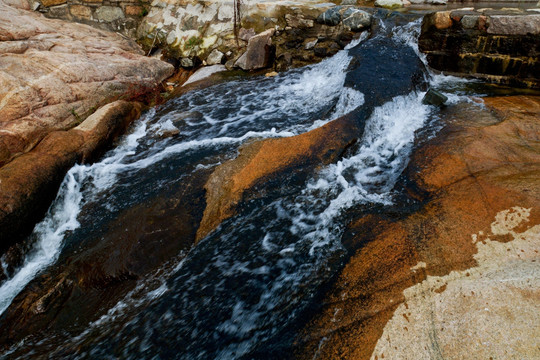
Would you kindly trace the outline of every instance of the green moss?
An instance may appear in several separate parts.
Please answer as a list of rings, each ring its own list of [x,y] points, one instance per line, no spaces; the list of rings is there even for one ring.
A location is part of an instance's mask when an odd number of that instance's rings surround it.
[[[202,44],[203,43],[203,39],[201,37],[193,36],[185,42],[184,47],[185,50],[190,49],[194,48],[194,47]]]

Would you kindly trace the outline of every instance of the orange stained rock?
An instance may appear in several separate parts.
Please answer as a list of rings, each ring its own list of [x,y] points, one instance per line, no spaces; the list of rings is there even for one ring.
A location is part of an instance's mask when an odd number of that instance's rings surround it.
[[[274,178],[282,171],[288,168],[299,168],[310,165],[317,166],[330,162],[340,155],[344,148],[354,140],[357,133],[352,121],[347,117],[342,117],[321,127],[300,135],[287,138],[280,138],[255,141],[242,146],[238,157],[218,167],[210,177],[205,187],[207,204],[197,236],[198,241],[211,232],[224,220],[234,215],[235,207],[247,191],[252,189],[259,182]]]
[[[407,317],[396,319],[394,324],[403,323],[402,333],[406,334],[419,328],[409,314],[403,291],[424,280],[427,275],[444,277],[454,271],[461,271],[466,276],[478,266],[475,256],[479,245],[488,239],[497,242],[508,242],[514,238],[493,230],[492,221],[500,213],[517,206],[530,210],[529,220],[513,230],[519,234],[540,223],[540,123],[540,97],[515,96],[484,99],[488,110],[464,106],[446,116],[447,125],[440,134],[416,151],[406,172],[420,190],[418,197],[426,203],[419,210],[399,220],[380,215],[367,215],[353,222],[350,227],[356,234],[345,246],[356,251],[327,292],[320,309],[296,339],[296,354],[299,359],[311,359],[316,354],[318,359],[381,359],[385,352],[373,354],[387,323],[398,306]],[[446,283],[441,283],[430,296],[438,296],[446,291]],[[460,338],[451,338],[454,344],[460,344]],[[396,341],[393,346],[407,346]],[[392,339],[384,339],[385,343],[392,344]],[[500,286],[499,291],[512,291]],[[534,258],[537,254],[522,254]],[[445,351],[453,351],[451,347],[445,347]],[[456,297],[457,302],[466,301]],[[413,332],[413,341],[418,334]],[[515,263],[509,260],[509,266]],[[473,296],[480,296],[478,291]]]

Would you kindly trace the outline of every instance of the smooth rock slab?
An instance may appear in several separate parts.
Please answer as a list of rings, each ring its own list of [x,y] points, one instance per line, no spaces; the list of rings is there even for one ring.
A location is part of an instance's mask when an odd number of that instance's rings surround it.
[[[49,156],[54,158],[56,154],[63,154],[67,168],[48,161],[39,165],[42,176],[36,171],[28,171],[21,179],[31,182],[31,186],[14,187],[7,191],[6,178],[0,180],[0,248],[13,243],[31,229],[34,221],[47,209],[48,203],[56,192],[54,184],[48,187],[41,182],[59,182],[73,162],[79,159],[80,146],[72,147],[72,142],[61,138],[68,135],[66,131],[78,125],[98,108],[121,98],[130,100],[143,95],[173,73],[174,67],[157,59],[147,58],[137,44],[114,33],[98,30],[85,25],[44,18],[41,14],[13,8],[0,0],[0,170],[35,148],[38,143],[44,152],[44,138],[54,131],[57,138]],[[30,188],[45,188],[53,191],[31,192]],[[19,171],[22,165],[11,168]]]
[[[540,279],[537,275],[540,271],[540,224],[529,224],[530,209],[517,206],[498,213],[491,226],[491,234],[497,236],[509,236],[512,240],[506,244],[488,239],[478,242],[478,234],[473,234],[472,240],[478,248],[478,253],[473,256],[480,265],[471,269],[453,272],[445,276],[429,277],[421,283],[404,290],[405,303],[400,305],[386,326],[371,359],[380,358],[432,359],[441,357],[447,359],[525,359],[540,358],[538,339],[540,335]],[[529,230],[518,231],[519,225],[529,225]]]
[[[496,16],[490,16],[490,22],[487,31],[489,34],[512,35],[521,35],[534,34],[532,35],[540,34],[540,15],[512,16],[514,15],[498,15]]]

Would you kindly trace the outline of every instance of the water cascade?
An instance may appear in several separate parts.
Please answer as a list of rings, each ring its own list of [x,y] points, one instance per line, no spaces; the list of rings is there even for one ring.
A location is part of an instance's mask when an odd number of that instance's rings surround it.
[[[341,267],[345,252],[340,240],[353,210],[393,205],[395,184],[408,161],[418,131],[436,121],[437,109],[421,103],[428,84],[445,92],[453,102],[464,101],[453,88],[454,79],[429,74],[415,45],[421,21],[398,23],[400,19],[386,19],[368,39],[366,35],[334,56],[318,64],[285,72],[273,78],[255,77],[237,80],[190,92],[146,113],[117,147],[96,164],[75,166],[68,172],[56,199],[44,220],[36,226],[28,241],[32,245],[23,264],[0,285],[0,313],[6,311],[18,294],[44,274],[79,253],[91,249],[126,210],[178,190],[200,173],[209,174],[218,165],[235,157],[239,146],[247,141],[275,137],[288,137],[310,131],[346,114],[361,128],[356,144],[337,162],[298,178],[289,173],[285,186],[268,189],[267,195],[246,202],[239,212],[194,246],[179,251],[143,278],[137,277],[135,285],[101,310],[98,318],[89,323],[28,338],[12,347],[4,356],[19,357],[48,354],[56,358],[166,358],[201,359],[278,358],[291,344],[296,324],[312,304],[322,285]]]

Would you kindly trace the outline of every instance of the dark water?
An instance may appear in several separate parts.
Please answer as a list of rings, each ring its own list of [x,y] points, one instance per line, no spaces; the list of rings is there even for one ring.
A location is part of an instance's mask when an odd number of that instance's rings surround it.
[[[461,81],[428,75],[415,47],[420,21],[398,15],[381,20],[371,36],[319,64],[286,72],[274,78],[252,78],[236,80],[186,94],[146,114],[133,128],[120,145],[101,161],[91,166],[77,166],[70,170],[46,219],[37,226],[31,238],[35,249],[27,255],[26,264],[1,285],[0,310],[4,310],[17,294],[38,281],[41,274],[53,273],[74,259],[101,247],[116,222],[130,209],[172,198],[183,189],[202,189],[193,179],[204,178],[219,164],[236,156],[238,147],[250,139],[290,136],[308,131],[347,113],[358,123],[358,145],[337,163],[302,177],[294,173],[284,174],[279,183],[269,185],[262,197],[246,202],[235,217],[227,220],[214,232],[195,246],[172,246],[168,258],[143,276],[134,276],[134,287],[119,298],[104,302],[91,323],[64,322],[63,328],[38,333],[11,348],[3,357],[166,359],[219,359],[286,358],[295,334],[323,286],[342,266],[344,251],[340,239],[355,207],[392,206],[394,186],[412,151],[416,133],[436,121],[437,109],[421,104],[423,93],[429,84],[449,92],[452,102],[463,101],[458,94]],[[203,193],[178,198],[200,207]],[[180,131],[178,136],[164,139],[162,135],[173,128]],[[175,232],[169,229],[167,241],[175,241]],[[166,222],[174,215],[165,213],[160,221]],[[138,231],[135,227],[126,227],[127,233]],[[153,261],[150,248],[146,262]],[[160,235],[155,235],[155,244],[159,244]]]

